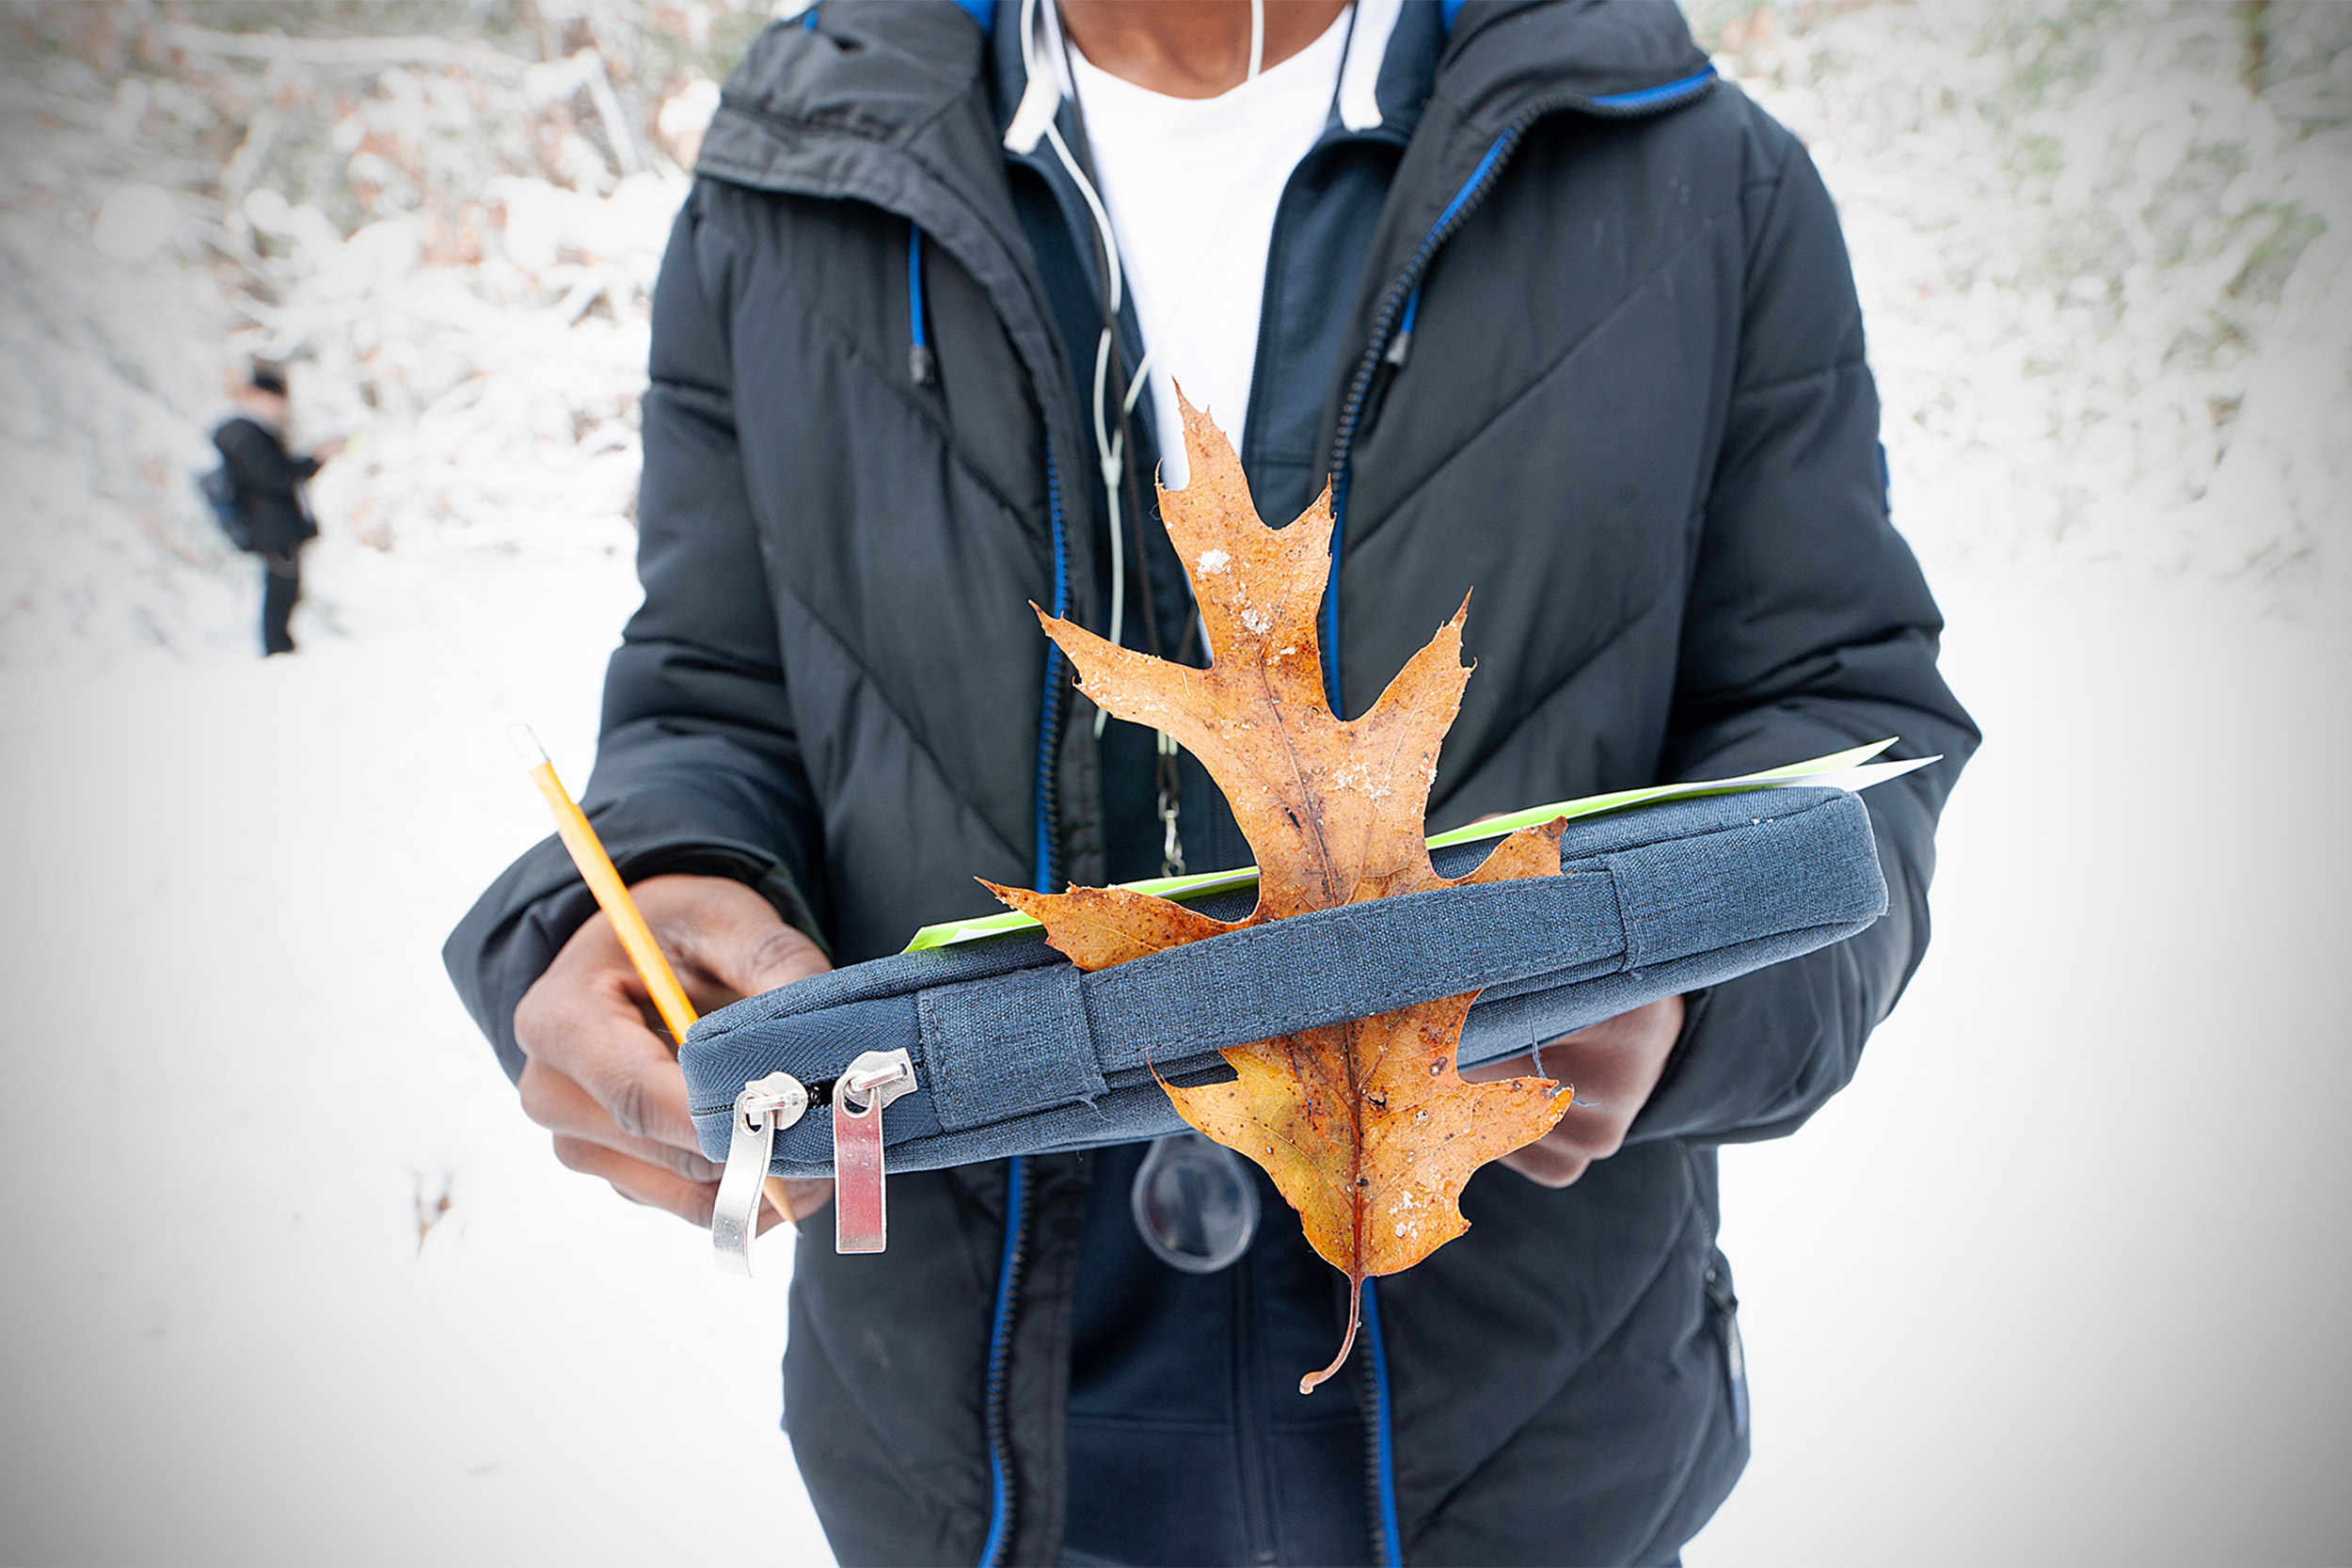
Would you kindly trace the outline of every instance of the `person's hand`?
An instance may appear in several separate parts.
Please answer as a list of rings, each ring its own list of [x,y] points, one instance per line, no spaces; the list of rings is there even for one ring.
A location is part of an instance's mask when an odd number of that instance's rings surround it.
[[[315,462],[324,464],[342,454],[347,448],[348,438],[344,436],[336,436],[322,443],[313,449],[311,455]]]
[[[552,1133],[556,1157],[570,1169],[603,1178],[622,1196],[707,1227],[710,1222],[722,1168],[703,1158],[691,1118],[684,1079],[649,997],[606,916],[599,912],[569,940],[516,1007],[514,1028],[527,1062],[518,1086],[525,1114]],[[831,968],[815,942],[785,923],[765,897],[744,884],[723,878],[673,875],[650,878],[631,889],[640,910],[696,1009],[702,1012]],[[831,1180],[791,1181],[795,1217],[819,1210],[832,1195]],[[763,1230],[778,1217],[763,1203],[759,1222]]]
[[[1540,1139],[1501,1158],[1500,1163],[1542,1186],[1560,1188],[1576,1181],[1592,1164],[1617,1152],[1634,1118],[1655,1088],[1682,1029],[1686,1006],[1680,995],[1651,1003],[1543,1045],[1537,1053],[1483,1065],[1461,1072],[1467,1082],[1540,1076],[1575,1085],[1575,1100],[1559,1123]]]

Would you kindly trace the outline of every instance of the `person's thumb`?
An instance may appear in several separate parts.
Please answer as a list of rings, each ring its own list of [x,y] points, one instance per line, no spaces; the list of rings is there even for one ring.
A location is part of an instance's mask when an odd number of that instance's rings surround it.
[[[723,978],[742,996],[755,995],[829,970],[833,967],[814,940],[792,927],[778,925],[739,945]]]
[[[696,930],[696,960],[718,984],[741,998],[755,995],[832,968],[818,946],[807,935],[786,924],[763,896],[747,888],[743,896],[731,896],[705,918]]]
[[[649,879],[637,889],[659,944],[669,954],[698,1009],[705,1011],[831,968],[816,942],[786,923],[766,897],[747,885],[713,878],[681,876]]]

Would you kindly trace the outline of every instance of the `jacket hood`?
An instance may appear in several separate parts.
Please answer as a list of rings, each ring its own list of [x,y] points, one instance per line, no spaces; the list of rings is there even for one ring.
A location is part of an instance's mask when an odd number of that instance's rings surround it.
[[[1015,105],[993,101],[987,44],[993,30],[1017,27],[1020,0],[824,0],[819,7],[763,30],[727,81],[697,172],[757,185],[768,160],[751,143],[835,130],[866,141],[903,145],[976,95],[1000,131]],[[1433,96],[1451,105],[1466,129],[1500,128],[1528,112],[1554,108],[1640,114],[1643,96],[1688,87],[1710,69],[1678,8],[1665,0],[1443,0],[1444,31]]]
[[[1460,110],[1466,120],[1498,129],[1530,112],[1555,107],[1608,114],[1638,114],[1674,101],[1712,72],[1708,58],[1694,41],[1679,8],[1666,0],[1469,0],[1458,7],[1439,64],[1436,94]]]
[[[729,114],[748,114],[777,129],[787,125],[837,130],[875,141],[899,141],[979,84],[984,41],[970,14],[955,4],[891,4],[884,0],[837,0],[764,28],[723,87],[722,105],[712,129],[714,138]]]

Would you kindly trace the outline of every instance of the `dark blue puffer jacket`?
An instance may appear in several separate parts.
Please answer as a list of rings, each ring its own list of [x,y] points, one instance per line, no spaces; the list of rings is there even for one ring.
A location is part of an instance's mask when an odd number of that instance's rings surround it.
[[[1359,712],[1473,587],[1468,651],[1480,661],[1432,792],[1431,826],[1654,780],[1736,774],[1899,734],[1898,753],[1949,758],[1868,796],[1892,908],[1862,937],[1705,992],[1626,1148],[1560,1192],[1488,1169],[1467,1191],[1470,1232],[1375,1291],[1359,1368],[1367,1524],[1375,1555],[1422,1563],[1668,1560],[1728,1492],[1747,1452],[1728,1269],[1715,1248],[1715,1145],[1790,1132],[1841,1085],[1925,950],[1934,818],[1977,736],[1935,671],[1938,612],[1888,516],[1858,309],[1831,202],[1799,144],[1708,68],[1673,8],[1642,0],[1470,0],[1451,16],[1410,1],[1376,134],[1332,137],[1294,181],[1282,230],[1322,260],[1303,272],[1277,250],[1244,460],[1267,516],[1293,515],[1328,473],[1343,509],[1333,632],[1344,712]],[[1032,600],[1102,626],[1093,443],[1074,352],[1092,352],[1092,270],[1048,179],[1005,151],[1007,44],[961,6],[827,0],[814,22],[771,27],[728,85],[657,295],[639,560],[647,595],[611,667],[591,811],[626,877],[700,870],[752,881],[847,963],[897,950],[918,925],[988,910],[973,879],[1101,881],[1132,821],[1133,767],[1104,747],[1027,609]],[[847,1562],[1055,1561],[1063,1544],[1074,1302],[1098,1156],[1067,1155],[894,1179],[889,1254],[838,1259],[819,1235],[798,1259],[786,1403],[798,1458],[834,1549]],[[593,907],[552,841],[510,868],[450,940],[451,974],[513,1071],[513,1005]],[[1370,182],[1378,199],[1317,202],[1311,185]]]

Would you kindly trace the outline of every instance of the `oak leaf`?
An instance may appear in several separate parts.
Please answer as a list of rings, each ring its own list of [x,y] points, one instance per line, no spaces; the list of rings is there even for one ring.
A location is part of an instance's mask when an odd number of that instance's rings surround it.
[[[1468,877],[1440,878],[1426,852],[1424,814],[1442,736],[1455,716],[1470,672],[1459,652],[1467,603],[1403,669],[1369,712],[1343,722],[1327,707],[1315,623],[1327,580],[1332,527],[1328,489],[1288,529],[1268,529],[1256,515],[1240,465],[1223,434],[1179,395],[1191,478],[1183,491],[1159,490],[1163,519],[1192,582],[1212,658],[1200,670],[1123,649],[1041,610],[1046,630],[1074,662],[1084,694],[1117,717],[1164,731],[1198,757],[1222,790],[1259,861],[1259,905],[1245,920],[1221,923],[1170,901],[1117,887],[1041,894],[989,884],[1001,899],[1040,920],[1053,946],[1088,971],[1269,921],[1361,901],[1475,882],[1559,874],[1560,821],[1510,835]],[[1351,1283],[1346,1337],[1331,1366],[1301,1379],[1302,1393],[1334,1373],[1353,1347],[1363,1279],[1406,1269],[1468,1227],[1457,1198],[1478,1166],[1543,1136],[1563,1116],[1574,1091],[1545,1078],[1467,1084],[1456,1073],[1456,1045],[1475,992],[1223,1051],[1235,1078],[1192,1088],[1162,1084],[1186,1123],[1261,1165],[1301,1217],[1307,1240]]]

